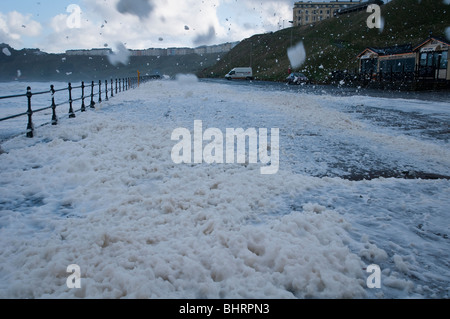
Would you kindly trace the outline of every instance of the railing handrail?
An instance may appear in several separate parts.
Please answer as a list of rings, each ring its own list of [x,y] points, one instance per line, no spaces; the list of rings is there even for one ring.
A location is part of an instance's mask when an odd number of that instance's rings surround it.
[[[20,94],[18,95],[2,96],[0,96],[0,100],[3,99],[7,99],[21,97],[26,97],[26,94]]]
[[[69,86],[65,88],[57,89],[52,93],[52,90],[37,92],[31,92],[32,96],[39,95],[48,94],[52,94],[69,90]],[[29,114],[26,112],[22,112],[24,113],[20,113],[12,115],[2,118],[0,118],[0,122],[5,121],[9,119],[15,118]],[[4,96],[0,96],[0,100],[3,99],[7,99],[21,97],[27,97],[27,93],[23,94],[17,95]],[[51,104],[50,106],[35,110],[33,110],[33,113],[37,113],[51,108],[52,106]],[[69,100],[66,101],[55,105],[56,106],[60,106],[69,103]],[[72,87],[72,89],[81,88],[81,86],[77,87]],[[97,92],[94,96],[98,95],[98,93]],[[98,85],[94,84],[94,87]],[[77,100],[72,100],[75,101]]]
[[[67,88],[55,89],[53,83],[50,87],[50,90],[37,92],[32,92],[31,87],[27,86],[27,92],[23,94],[18,94],[6,96],[0,96],[0,100],[26,97],[28,103],[26,112],[24,112],[0,118],[0,122],[24,116],[28,116],[27,132],[27,137],[33,138],[34,134],[34,125],[32,121],[32,114],[51,109],[53,109],[52,119],[51,121],[40,126],[49,125],[47,124],[57,125],[58,119],[56,115],[56,108],[69,103],[69,118],[74,118],[76,112],[86,112],[86,107],[85,100],[90,98],[90,108],[95,108],[94,98],[98,96],[98,103],[103,103],[102,94],[105,93],[105,101],[109,101],[109,92],[111,98],[118,94],[120,92],[124,92],[137,87],[139,83],[143,83],[155,77],[143,77],[133,77],[111,78],[104,81],[100,80],[96,84],[94,80],[90,84],[86,84],[83,80],[79,86],[72,86],[72,82],[69,82]],[[32,97],[38,95],[43,95],[46,94],[51,94],[52,104],[48,106],[37,109],[32,109]],[[69,97],[66,101],[58,103],[55,102],[55,93],[65,91],[69,91]],[[71,91],[81,89],[81,97],[73,98]],[[73,110],[73,102],[82,101],[81,109]],[[105,87],[105,91],[102,93],[102,86],[104,82]],[[94,88],[98,87],[98,92],[94,93]],[[90,92],[86,92],[85,89],[90,89]]]

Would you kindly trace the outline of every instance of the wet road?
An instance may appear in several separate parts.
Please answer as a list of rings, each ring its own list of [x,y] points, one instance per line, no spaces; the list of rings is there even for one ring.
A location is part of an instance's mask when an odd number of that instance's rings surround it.
[[[450,136],[450,92],[400,92],[318,85],[288,85],[281,83],[254,81],[239,81],[209,80],[203,81],[267,91],[297,93],[300,99],[305,95],[312,95],[320,101],[323,99],[325,104],[349,116],[352,120],[370,126],[372,131],[395,136],[402,136],[426,143],[447,147]],[[361,144],[360,140],[344,134],[340,139],[335,136],[329,136],[323,131],[310,128],[295,129],[287,124],[283,130],[282,144],[287,155],[285,159],[296,173],[304,173],[319,177],[340,177],[345,179],[354,180],[372,179],[382,177],[387,178],[392,177],[410,179],[414,178],[431,179],[450,179],[448,168],[438,167],[426,164],[425,159],[418,158],[416,163],[407,160],[401,155],[384,151],[380,153],[379,146],[368,144]],[[304,162],[319,163],[325,159],[326,166],[311,165],[305,167]],[[303,157],[303,162],[297,159]]]

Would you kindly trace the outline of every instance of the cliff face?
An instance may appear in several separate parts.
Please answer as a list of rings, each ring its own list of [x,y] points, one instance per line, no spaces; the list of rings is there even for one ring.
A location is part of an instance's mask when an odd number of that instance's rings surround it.
[[[370,13],[363,11],[340,16],[311,25],[286,29],[272,33],[256,35],[243,41],[221,59],[219,63],[199,73],[200,77],[223,77],[232,67],[245,66],[252,66],[256,77],[263,80],[272,80],[281,81],[285,79],[290,65],[287,53],[289,47],[303,41],[306,52],[306,62],[298,69],[305,72],[312,79],[320,81],[325,80],[330,73],[337,70],[354,70],[357,66],[356,56],[367,47],[381,47],[410,44],[414,46],[420,43],[432,33],[434,36],[445,37],[446,30],[450,25],[450,5],[446,4],[441,0],[420,1],[414,0],[394,0],[381,7],[381,15],[384,20],[384,27],[380,29],[369,29],[367,23]]]

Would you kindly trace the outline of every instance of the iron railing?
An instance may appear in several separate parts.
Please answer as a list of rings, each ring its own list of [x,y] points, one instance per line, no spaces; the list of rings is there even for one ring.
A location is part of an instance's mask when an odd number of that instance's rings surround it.
[[[52,109],[52,116],[50,121],[39,126],[44,126],[49,124],[58,125],[58,119],[56,111],[58,107],[65,105],[69,105],[68,118],[75,118],[77,112],[86,112],[88,108],[95,108],[96,102],[101,103],[108,100],[118,94],[140,86],[138,85],[156,77],[142,77],[137,77],[119,78],[102,81],[100,80],[97,84],[93,81],[87,85],[83,82],[78,86],[73,86],[69,82],[67,87],[59,89],[55,89],[54,85],[50,85],[49,91],[32,92],[32,88],[28,86],[25,93],[21,94],[5,96],[0,96],[0,100],[25,98],[27,107],[25,112],[20,113],[0,118],[0,123],[5,121],[24,116],[28,117],[26,129],[26,136],[30,138],[34,137],[35,127],[33,121],[33,114]],[[33,110],[33,96],[44,95],[51,94],[51,105]],[[64,91],[68,91],[68,99],[58,103],[56,102],[55,93]],[[79,97],[74,98],[74,90],[82,90]],[[74,110],[74,103],[81,101],[81,105],[79,109]],[[88,105],[85,101],[89,100]]]

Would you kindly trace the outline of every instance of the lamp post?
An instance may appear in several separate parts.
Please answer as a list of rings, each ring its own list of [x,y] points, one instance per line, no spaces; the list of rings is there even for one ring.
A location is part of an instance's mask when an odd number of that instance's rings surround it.
[[[288,22],[292,24],[291,31],[291,48],[293,45],[293,35],[294,21],[290,21]]]

